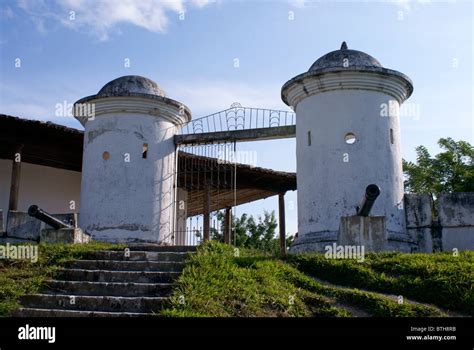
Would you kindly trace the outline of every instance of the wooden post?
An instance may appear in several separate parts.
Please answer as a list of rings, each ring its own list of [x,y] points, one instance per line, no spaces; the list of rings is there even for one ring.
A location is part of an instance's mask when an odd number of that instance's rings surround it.
[[[13,155],[12,167],[11,182],[10,190],[9,205],[9,210],[15,211],[18,210],[18,204],[19,192],[21,176],[21,152],[24,145],[18,145],[15,149]]]
[[[204,217],[203,219],[203,223],[204,235],[203,233],[204,242],[208,241],[210,236],[210,186],[206,186],[204,190],[203,207],[203,213]]]
[[[281,193],[278,195],[279,203],[279,225],[280,247],[280,252],[282,255],[286,255],[286,235],[285,214],[285,204],[284,197],[285,193]]]
[[[229,244],[231,243],[231,209],[232,208],[229,207],[225,208],[224,227],[224,243]]]

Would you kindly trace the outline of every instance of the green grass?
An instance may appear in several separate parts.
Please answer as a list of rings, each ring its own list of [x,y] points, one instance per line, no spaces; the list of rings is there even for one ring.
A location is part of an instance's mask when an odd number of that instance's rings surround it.
[[[123,246],[95,242],[83,245],[57,244],[42,244],[38,245],[38,261],[34,263],[28,260],[12,260],[0,259],[0,316],[4,317],[10,315],[10,313],[19,307],[19,299],[22,295],[39,292],[41,289],[45,280],[53,276],[56,270],[67,262],[75,259],[79,259],[94,250],[113,249],[119,249]]]
[[[448,253],[418,254],[388,253],[371,253],[366,255],[364,262],[359,262],[352,260],[340,260],[326,259],[324,254],[302,254],[289,256],[287,260],[301,271],[332,283],[358,288],[399,295],[421,302],[433,304],[442,308],[474,316],[474,293],[473,289],[474,273],[474,252],[461,252],[458,256]]]
[[[174,290],[170,301],[158,315],[170,317],[347,317],[355,315],[366,315],[378,317],[399,317],[444,316],[438,309],[430,306],[405,302],[400,304],[391,297],[372,292],[377,291],[403,296],[414,300],[433,304],[465,313],[472,312],[472,270],[474,253],[461,253],[457,258],[445,253],[429,254],[406,254],[396,253],[368,254],[364,262],[360,263],[350,260],[326,260],[323,254],[293,255],[284,260],[255,250],[235,249],[224,244],[209,242],[199,247],[196,253],[190,256]],[[45,280],[53,276],[56,271],[69,261],[82,258],[91,251],[109,249],[123,249],[124,246],[93,242],[86,245],[39,245],[39,260],[35,263],[17,260],[0,260],[0,316],[7,316],[19,306],[19,299],[22,295],[39,292]],[[341,288],[321,283],[309,276],[311,275],[348,288]]]
[[[275,257],[260,255],[253,251],[240,250],[239,258],[235,256],[233,248],[217,243],[207,243],[199,248],[196,254],[191,257],[177,282],[177,287],[172,296],[170,303],[159,315],[177,317],[308,317],[326,317],[330,316],[343,317],[352,316],[349,310],[340,306],[349,304],[373,316],[442,316],[438,310],[423,305],[399,304],[391,298],[368,292],[364,292],[352,289],[346,290],[325,286],[310,278],[289,264]]]

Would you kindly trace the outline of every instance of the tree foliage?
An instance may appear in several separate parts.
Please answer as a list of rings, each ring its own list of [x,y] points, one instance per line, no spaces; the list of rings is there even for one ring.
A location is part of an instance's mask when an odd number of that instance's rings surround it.
[[[450,138],[441,138],[437,143],[443,151],[432,158],[426,147],[421,145],[416,148],[417,158],[415,163],[403,160],[403,168],[406,179],[405,184],[405,189],[407,192],[420,193],[428,193],[435,197],[442,192],[452,193],[453,192],[474,192],[474,148],[467,142],[462,140],[457,142]]]
[[[253,249],[257,249],[263,251],[275,253],[279,251],[279,240],[276,236],[276,230],[278,226],[274,211],[270,212],[264,210],[264,215],[256,218],[254,216],[243,213],[240,217],[232,217],[232,235],[235,234],[235,246],[238,247]],[[211,230],[211,239],[223,242],[224,222],[224,212],[220,212],[216,215],[219,222],[219,231],[215,229]],[[291,240],[290,236],[287,240],[287,247]],[[234,241],[234,236],[232,239],[232,244]]]

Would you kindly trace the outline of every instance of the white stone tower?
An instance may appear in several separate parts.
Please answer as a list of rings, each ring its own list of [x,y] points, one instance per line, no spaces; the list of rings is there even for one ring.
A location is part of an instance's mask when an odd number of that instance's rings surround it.
[[[404,194],[400,137],[399,109],[401,104],[411,95],[413,88],[411,80],[402,73],[385,68],[374,58],[363,52],[348,49],[345,41],[339,50],[328,53],[317,60],[306,73],[301,74],[288,81],[282,88],[282,99],[288,105],[293,107],[296,113],[298,214],[298,238],[292,247],[292,251],[324,251],[325,245],[336,243],[341,217],[354,215],[361,202],[367,185],[376,184],[380,187],[381,193],[372,210],[373,215],[385,216],[388,249],[396,249],[407,240],[403,202]]]
[[[107,83],[96,95],[85,97],[74,104],[74,115],[85,127],[81,191],[81,207],[79,221],[79,226],[96,240],[114,242],[155,242],[172,243],[174,215],[174,185],[176,165],[176,151],[173,137],[181,125],[191,119],[191,114],[188,108],[179,102],[168,98],[155,82],[141,76],[124,76]]]

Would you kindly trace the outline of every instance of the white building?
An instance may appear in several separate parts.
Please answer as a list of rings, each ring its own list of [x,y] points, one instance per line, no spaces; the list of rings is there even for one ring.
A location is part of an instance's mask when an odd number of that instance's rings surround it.
[[[191,120],[191,114],[188,108],[179,102],[166,97],[164,93],[155,82],[141,76],[123,76],[108,83],[95,95],[86,97],[76,102],[74,108],[75,117],[82,123],[85,129],[81,192],[81,212],[79,225],[95,239],[106,241],[148,241],[168,243],[172,242],[174,216],[175,176],[177,159],[174,137],[180,126]]]
[[[382,191],[372,211],[373,215],[385,216],[388,236],[398,240],[407,238],[403,202],[404,194],[400,137],[399,106],[411,95],[413,87],[409,78],[403,74],[383,67],[376,59],[363,52],[350,50],[344,42],[340,50],[333,51],[319,58],[306,73],[301,74],[290,80],[282,88],[282,100],[295,109],[296,116],[298,209],[298,240],[293,246],[294,251],[323,250],[326,245],[337,240],[341,217],[355,215],[368,185],[376,183]],[[383,114],[389,105],[390,116]]]
[[[201,243],[220,230],[225,242],[232,243],[231,207],[278,195],[280,248],[285,253],[285,192],[298,188],[298,237],[291,248],[293,252],[323,250],[334,242],[348,242],[367,233],[366,250],[432,251],[474,249],[474,193],[440,194],[436,210],[440,217],[433,217],[433,204],[429,195],[417,194],[404,195],[399,120],[400,105],[411,95],[413,88],[410,79],[401,73],[383,67],[376,59],[360,51],[351,50],[343,43],[341,49],[328,53],[316,61],[307,72],[293,78],[282,87],[282,99],[296,111],[296,128],[293,114],[288,118],[288,112],[250,108],[234,105],[229,109],[190,122],[191,112],[182,104],[166,97],[156,83],[144,77],[126,76],[111,81],[96,94],[77,101],[74,107],[75,116],[85,128],[84,132],[55,124],[0,115],[0,241],[15,242],[39,241],[45,224],[25,213],[33,203],[53,214],[63,214],[61,220],[79,219],[79,226],[95,240],[115,242],[148,242],[180,245]],[[220,160],[218,152],[234,142],[297,136],[297,175]],[[381,190],[369,217],[362,219],[356,215],[368,184],[376,184]],[[223,228],[210,217],[220,209],[225,212]],[[209,126],[236,122],[237,116],[242,123],[218,129]],[[184,123],[188,132],[177,135]]]

